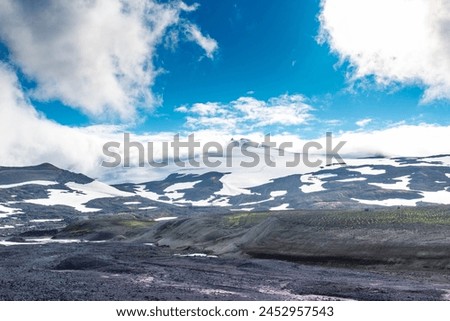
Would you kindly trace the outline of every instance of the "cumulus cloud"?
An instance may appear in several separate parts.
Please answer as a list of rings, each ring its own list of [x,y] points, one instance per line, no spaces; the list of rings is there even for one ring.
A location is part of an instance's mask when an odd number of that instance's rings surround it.
[[[223,111],[218,103],[195,103],[190,110],[193,113],[200,114],[198,115],[204,116],[211,115],[215,115]]]
[[[390,128],[363,132],[347,132],[340,135],[336,139],[347,141],[347,143],[342,150],[347,155],[362,157],[372,155],[399,156],[426,156],[442,154],[448,154],[450,150],[450,141],[445,138],[450,136],[450,126],[441,126],[429,124],[421,124],[417,125],[401,125]]]
[[[0,153],[0,165],[5,166],[23,166],[49,162],[59,167],[82,173],[109,182],[122,182],[126,181],[143,182],[148,180],[165,178],[169,169],[134,168],[126,169],[121,167],[114,169],[100,167],[101,161],[107,159],[102,150],[104,142],[114,141],[122,144],[117,152],[123,155],[123,133],[127,128],[111,126],[67,127],[50,121],[36,111],[24,95],[14,71],[7,65],[0,63],[0,112],[0,135],[2,139],[2,148],[4,152]],[[450,136],[450,126],[441,126],[422,124],[414,126],[402,125],[382,130],[346,132],[335,137],[335,142],[342,140],[348,141],[342,150],[342,155],[365,156],[380,154],[388,156],[424,156],[447,153],[450,149],[450,141],[443,139]],[[211,141],[227,144],[236,132],[229,131],[226,127],[206,128],[207,122],[202,127],[193,129],[196,140],[204,144]],[[201,116],[218,121],[229,122],[235,126],[248,126],[237,119],[237,115],[254,120],[253,113],[232,110],[230,106],[219,105],[211,117],[205,110],[206,116]],[[175,133],[164,133],[132,135],[130,140],[140,142],[145,146],[149,142],[154,142],[154,158],[162,157],[162,142],[171,142]],[[299,99],[283,96],[264,102],[252,102],[252,111],[262,111],[273,107],[277,108],[279,103]],[[293,142],[295,150],[300,151],[306,141],[295,134],[279,134],[271,137],[279,144],[283,142]],[[258,143],[264,140],[264,128],[256,127],[241,135]],[[238,99],[233,104],[248,109],[248,99]],[[136,164],[138,159],[136,150],[131,151],[132,164]],[[324,133],[317,133],[317,141],[324,143]],[[187,133],[179,139],[185,142]],[[262,117],[263,122],[269,118]],[[169,156],[174,153],[169,150]],[[182,151],[183,156],[188,151]]]
[[[36,164],[46,162],[51,162],[56,165],[66,168],[93,173],[93,169],[97,168],[100,160],[101,139],[94,135],[90,135],[88,131],[59,125],[46,119],[35,110],[28,102],[21,89],[15,74],[11,68],[0,62],[0,109],[1,113],[0,122],[0,134],[2,138],[1,146],[4,152],[0,153],[0,164],[4,165],[15,166]]]
[[[12,61],[29,78],[37,84],[32,97],[43,100],[56,99],[91,116],[117,116],[124,120],[129,120],[136,116],[136,108],[151,108],[158,104],[159,98],[150,89],[158,73],[158,68],[152,63],[156,48],[170,28],[186,24],[186,19],[181,17],[182,13],[196,10],[197,5],[188,6],[182,2],[159,3],[153,0],[132,1],[128,0],[79,0],[64,2],[53,0],[48,1],[6,0],[0,2],[0,38],[8,47]],[[190,24],[194,40],[205,49],[207,55],[211,56],[218,44],[211,38],[203,35],[197,26]]]
[[[129,120],[137,113],[136,106],[153,106],[158,99],[149,90],[159,72],[152,62],[156,47],[169,32],[175,32],[174,40],[180,34],[199,44],[205,51],[207,57],[212,58],[218,49],[215,41],[180,15],[197,9],[197,5],[189,6],[181,2],[158,3],[151,0],[132,1],[124,0],[77,0],[62,4],[58,1],[0,1],[0,37],[10,50],[10,64],[0,62],[0,133],[3,151],[0,155],[0,165],[5,166],[21,166],[50,162],[60,167],[104,179],[145,181],[153,175],[165,175],[164,170],[136,172],[129,176],[119,170],[106,170],[99,165],[105,157],[102,151],[103,144],[109,141],[123,142],[123,133],[128,128],[112,126],[69,127],[55,123],[36,111],[28,98],[58,99],[93,116],[112,114]],[[448,6],[444,1],[432,0],[422,8],[418,5],[426,2],[415,0],[407,2],[419,6],[413,17],[414,24],[407,19],[390,35],[387,30],[396,26],[393,21],[399,11],[396,5],[401,0],[389,0],[393,10],[383,14],[388,27],[378,23],[380,31],[364,25],[371,17],[357,1],[339,0],[343,7],[356,6],[349,12],[357,12],[342,20],[331,0],[323,1],[322,19],[322,36],[343,59],[350,61],[354,69],[352,79],[358,79],[373,75],[380,84],[421,82],[426,88],[425,99],[448,97],[449,44],[440,40],[448,36]],[[202,143],[214,141],[226,144],[236,133],[258,142],[262,141],[267,128],[271,126],[285,127],[306,124],[313,119],[313,108],[303,95],[286,95],[263,100],[245,96],[227,103],[211,102],[180,106],[176,110],[186,115],[186,125]],[[363,119],[357,122],[359,131],[342,133],[335,139],[348,141],[342,150],[346,155],[363,156],[378,154],[390,156],[422,156],[445,153],[450,150],[450,142],[443,138],[450,137],[450,127],[425,124],[413,126],[403,125],[376,131],[368,131],[364,128],[371,120]],[[159,142],[170,142],[174,133],[132,135],[132,141],[156,143],[155,157],[160,156]],[[305,142],[298,135],[279,134],[272,138],[279,143],[289,141],[300,148]],[[34,92],[22,89],[17,71],[37,84]],[[388,2],[380,0],[372,3],[372,13],[379,18],[375,9]],[[414,28],[414,37],[402,40],[410,28]],[[323,142],[324,133],[317,133],[317,140]],[[420,40],[428,46],[417,45]]]
[[[121,168],[113,170],[101,167],[101,162],[107,158],[103,153],[103,145],[108,141],[123,142],[123,134],[126,128],[120,126],[100,125],[85,127],[71,127],[58,124],[47,119],[36,111],[24,94],[14,70],[9,66],[0,62],[0,132],[2,152],[0,156],[0,166],[24,166],[35,165],[46,162],[51,163],[58,167],[82,173],[91,177],[109,181],[117,181],[122,179],[118,177],[127,177],[128,172],[121,172]],[[144,143],[151,141],[155,142],[168,141],[173,137],[173,133],[159,133],[154,135],[137,135],[132,138]],[[165,172],[157,173],[148,169],[143,172],[137,173],[133,171],[132,177],[139,179],[138,173],[142,181],[154,177],[160,178]],[[123,155],[123,147],[119,152]],[[156,149],[156,154],[162,153]]]
[[[204,49],[206,54],[208,58],[213,58],[214,54],[218,49],[218,45],[217,41],[211,38],[210,36],[206,35],[206,36],[202,34],[202,33],[196,25],[191,24],[188,24],[185,26],[186,30],[187,38],[195,42],[201,47]]]
[[[176,111],[187,113],[186,126],[191,129],[206,129],[215,128],[232,132],[249,132],[255,129],[274,125],[289,126],[305,124],[312,117],[310,112],[314,109],[308,104],[306,98],[301,95],[290,95],[287,94],[271,98],[266,101],[256,99],[252,97],[241,97],[235,100],[225,104],[216,102],[200,103],[196,103],[189,107],[183,106],[176,109]]]
[[[349,77],[351,82],[373,78],[379,86],[399,85],[418,85],[424,87],[425,91],[422,100],[426,102],[439,99],[450,99],[450,2],[446,0],[322,0],[319,18],[321,29],[318,39],[320,43],[327,42],[333,52],[337,54],[342,62],[348,62],[350,66]]]
[[[333,146],[335,146],[341,141],[346,141],[345,146],[338,152],[345,157],[365,157],[379,155],[383,155],[387,157],[416,157],[449,154],[450,148],[450,141],[444,138],[450,136],[450,126],[429,124],[424,123],[415,125],[400,124],[387,128],[372,130],[359,129],[355,131],[346,131],[333,133]],[[245,138],[259,143],[264,141],[264,135],[268,133],[262,128],[256,128],[252,131],[246,132],[241,134],[215,128],[217,129],[202,129],[194,131],[196,140],[203,144],[210,141],[216,141],[222,144],[226,144],[232,138]],[[309,141],[297,134],[291,133],[280,133],[271,135],[271,141],[276,142],[278,147],[282,142],[291,142],[294,146],[288,149],[289,151],[302,152],[302,147]],[[310,140],[322,143],[322,146],[326,146],[326,132],[317,132],[315,137]],[[324,153],[324,148],[317,153],[319,154]]]
[[[371,118],[365,118],[360,120],[355,123],[358,127],[364,127],[373,121],[372,120]]]

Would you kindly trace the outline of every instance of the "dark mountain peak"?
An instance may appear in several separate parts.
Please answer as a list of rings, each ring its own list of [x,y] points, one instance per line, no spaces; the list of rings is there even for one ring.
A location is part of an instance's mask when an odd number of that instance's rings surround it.
[[[59,168],[49,163],[43,163],[38,165],[21,167],[0,167],[0,184],[13,184],[36,180],[56,181],[61,184],[64,184],[69,182],[73,182],[81,184],[86,184],[92,182],[93,180],[87,176]]]
[[[449,157],[450,155],[450,154],[439,154],[437,155],[428,156],[422,157],[418,157],[418,159],[423,159],[427,158],[431,159],[434,158],[438,158]]]
[[[54,171],[63,170],[59,168],[50,163],[43,163],[38,165],[24,166],[0,166],[0,171],[6,171],[25,170],[52,170]]]
[[[61,169],[57,167],[50,163],[46,163],[48,162],[33,166],[28,168],[32,169],[34,167],[35,169],[40,170],[61,170]]]
[[[260,147],[260,144],[249,139],[245,138],[241,138],[238,140],[236,140],[233,138],[229,141],[228,146],[239,147],[256,147],[254,148]]]

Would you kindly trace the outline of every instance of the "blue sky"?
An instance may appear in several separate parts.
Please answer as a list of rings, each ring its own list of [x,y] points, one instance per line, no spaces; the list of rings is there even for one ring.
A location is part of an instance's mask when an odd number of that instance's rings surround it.
[[[450,7],[446,1],[360,0],[295,0],[273,1],[264,0],[178,1],[77,0],[65,3],[55,0],[31,3],[24,0],[5,0],[0,3],[0,126],[10,150],[0,158],[0,162],[9,164],[51,161],[62,164],[76,164],[76,153],[65,148],[75,141],[92,156],[92,164],[97,163],[101,149],[97,145],[122,131],[132,132],[143,139],[167,133],[202,133],[206,137],[231,137],[270,133],[305,139],[322,138],[327,130],[351,139],[349,150],[364,153],[378,152],[388,145],[386,154],[395,155],[398,145],[411,147],[400,152],[414,155],[446,151],[442,133],[450,133],[450,58],[449,35]],[[399,140],[390,143],[386,140],[392,131]],[[55,156],[56,150],[65,150],[69,157]],[[423,145],[410,143],[413,134],[415,141],[426,141]],[[14,147],[26,143],[28,147],[19,151]]]
[[[362,119],[372,119],[371,128],[382,128],[402,121],[412,124],[423,122],[447,125],[450,121],[449,113],[450,109],[448,102],[436,101],[424,104],[420,103],[423,92],[421,86],[400,86],[383,90],[374,86],[352,92],[348,90],[350,86],[346,77],[348,62],[338,66],[338,56],[331,52],[328,44],[319,44],[316,39],[320,26],[318,19],[321,1],[285,1],[277,2],[265,0],[256,2],[247,0],[219,1],[189,1],[188,4],[200,3],[197,10],[189,14],[189,19],[217,41],[219,47],[212,60],[205,57],[202,48],[191,42],[179,41],[175,49],[159,44],[153,60],[156,67],[165,71],[156,78],[151,90],[162,99],[162,104],[152,111],[141,112],[140,119],[132,128],[137,132],[184,131],[185,115],[174,111],[175,107],[202,102],[229,102],[244,96],[250,96],[262,101],[284,94],[301,94],[308,98],[315,109],[312,113],[314,118],[306,123],[286,130],[312,138],[318,131],[344,131],[359,128],[355,123]],[[118,123],[117,120],[100,120],[90,117],[79,110],[63,104],[57,99],[45,100],[31,99],[35,107],[49,118],[65,125],[78,126],[102,123]],[[22,75],[19,80],[26,89],[32,88],[34,83]],[[268,132],[285,131],[286,128],[267,126],[264,130]]]

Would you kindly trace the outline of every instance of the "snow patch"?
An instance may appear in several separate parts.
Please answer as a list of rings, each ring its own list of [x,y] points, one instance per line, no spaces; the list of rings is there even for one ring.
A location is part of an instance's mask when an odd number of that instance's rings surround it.
[[[326,173],[324,174],[320,174],[315,176],[320,179],[323,179],[335,177],[339,176],[337,174]]]
[[[139,210],[150,210],[158,208],[154,206],[149,206],[147,207],[140,207]]]
[[[19,214],[23,214],[23,212],[21,210],[21,209],[9,207],[10,206],[3,206],[5,205],[4,203],[0,203],[0,218],[4,218],[9,216],[12,215]]]
[[[414,199],[410,200],[406,199],[398,199],[398,198],[382,200],[365,200],[353,198],[351,199],[353,200],[363,204],[369,205],[390,206],[416,206],[417,201],[418,202],[424,199]]]
[[[426,162],[430,162],[435,163],[433,162],[438,162],[442,163],[443,166],[450,166],[450,156],[441,156],[439,157],[428,157],[420,159],[420,161]],[[432,165],[439,166],[439,164],[438,164],[434,164]]]
[[[165,221],[174,220],[178,218],[179,217],[162,217],[160,218],[156,218],[153,220],[157,222],[161,221]]]
[[[182,199],[185,193],[179,191],[193,188],[197,183],[201,182],[201,180],[197,181],[191,182],[176,183],[171,185],[164,189],[165,195],[160,195],[156,193],[145,190],[145,185],[139,186],[136,192],[139,196],[160,202],[171,204],[175,202],[180,201],[184,203],[190,203]],[[158,199],[162,196],[165,196],[169,198],[169,201],[165,200]]]
[[[193,253],[191,254],[174,254],[174,256],[183,257],[197,257],[214,258],[218,258],[218,256],[214,255],[210,255],[202,253]]]
[[[72,182],[64,184],[72,190],[50,189],[49,192],[50,194],[48,198],[44,199],[32,199],[23,201],[28,203],[48,206],[61,205],[69,206],[75,208],[77,211],[86,213],[99,211],[102,209],[90,208],[86,207],[85,204],[90,201],[95,199],[113,197],[127,197],[134,196],[134,194],[128,192],[124,192],[106,184],[96,181],[86,184],[80,184]]]
[[[64,220],[65,219],[33,219],[28,222],[38,223],[53,222],[60,222]]]
[[[354,168],[348,168],[349,171],[355,171],[360,173],[363,175],[378,175],[385,174],[386,172],[386,170],[382,169],[374,169],[373,167],[369,166],[364,166],[366,167]]]
[[[424,203],[425,202],[440,204],[450,205],[450,192],[449,192],[445,190],[440,190],[442,191],[428,192],[421,192],[421,193],[424,197],[425,198],[421,199]]]
[[[18,183],[14,184],[0,185],[0,189],[4,189],[11,188],[19,187],[29,185],[38,185],[45,186],[56,185],[59,183],[55,181],[36,180],[34,181],[30,181]]]
[[[32,242],[36,242],[40,244],[57,243],[65,244],[72,243],[80,243],[83,241],[79,239],[61,239],[43,238],[30,238],[26,240]]]
[[[149,191],[145,189],[145,185],[139,185],[136,190],[136,194],[144,198],[150,199],[150,200],[163,202],[164,201],[160,201],[159,198],[164,195],[160,195],[154,192]]]
[[[419,192],[424,197],[413,199],[398,199],[398,198],[382,200],[366,200],[353,198],[351,199],[359,202],[363,204],[371,205],[390,206],[416,206],[418,202],[423,202],[427,203],[440,204],[450,205],[450,192],[445,190],[429,192]]]
[[[357,177],[353,178],[350,178],[338,180],[334,181],[337,182],[343,182],[341,183],[350,182],[363,181],[367,180],[367,178],[361,177]]]
[[[390,190],[404,190],[408,191],[410,190],[408,186],[411,179],[410,176],[404,176],[393,179],[397,181],[396,183],[387,184],[385,183],[368,183],[371,185]]]
[[[274,207],[273,207],[268,210],[272,211],[276,211],[289,210],[290,208],[289,209],[289,204],[287,203],[285,203],[278,206]]]
[[[217,199],[213,201],[212,201],[211,205],[215,206],[219,206],[223,207],[232,206],[229,203],[229,198],[225,197],[220,197],[222,198]]]
[[[321,180],[318,176],[316,176],[313,174],[305,174],[307,175],[302,175],[300,178],[303,185],[300,186],[301,191],[304,193],[310,193],[322,191],[327,190],[322,186],[325,182]]]
[[[201,182],[201,180],[198,181],[190,182],[176,183],[164,189],[164,192],[168,193],[175,192],[179,191],[180,190],[190,189],[194,187],[194,185],[195,185]]]
[[[8,207],[4,206],[1,203],[0,205],[0,218],[5,218],[9,216],[18,214],[22,214],[24,213],[20,210],[22,209]]]
[[[278,197],[283,196],[287,194],[287,191],[286,190],[282,190],[280,191],[272,191],[270,194],[271,197]]]
[[[61,239],[41,238],[37,238],[35,239],[28,239],[24,242],[12,242],[4,240],[0,240],[0,245],[6,246],[23,245],[36,245],[40,244],[59,243],[65,244],[70,243],[81,243],[82,241],[78,239]]]
[[[184,197],[185,193],[180,192],[176,191],[173,191],[165,193],[165,196],[169,198],[171,203],[172,203],[177,200],[180,200]]]
[[[248,189],[240,188],[233,185],[233,183],[228,181],[232,177],[228,175],[224,175],[220,180],[222,184],[222,189],[219,191],[214,193],[218,195],[234,196],[243,194],[248,195],[252,194]]]

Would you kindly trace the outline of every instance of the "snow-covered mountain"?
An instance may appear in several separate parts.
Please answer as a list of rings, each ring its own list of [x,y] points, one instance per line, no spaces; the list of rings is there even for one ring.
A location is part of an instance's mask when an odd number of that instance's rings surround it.
[[[119,190],[132,193],[146,199],[173,205],[201,207],[207,206],[222,207],[232,210],[276,210],[297,209],[350,208],[374,206],[412,206],[432,204],[450,204],[450,155],[439,155],[425,158],[380,158],[346,159],[346,165],[338,164],[315,169],[295,167],[282,169],[263,166],[251,169],[239,167],[199,173],[186,171],[174,173],[162,180],[138,184],[126,184],[114,185]]]
[[[275,211],[293,209],[308,209],[363,208],[375,206],[414,206],[444,204],[450,206],[450,155],[442,155],[414,158],[363,158],[345,159],[346,165],[338,164],[312,169],[305,166],[289,167],[270,167],[261,162],[256,167],[246,168],[236,165],[242,155],[237,155],[231,160],[232,166],[224,166],[212,169],[204,167],[166,168],[168,176],[162,179],[138,183],[126,183],[111,185],[47,164],[29,167],[0,167],[0,230],[21,226],[24,222],[36,224],[73,219],[74,216],[107,213],[154,213],[158,216],[183,215],[201,212],[250,211]],[[261,152],[262,146],[252,146],[256,152]],[[218,155],[223,160],[226,164],[226,157]],[[239,141],[234,144],[244,143]]]

